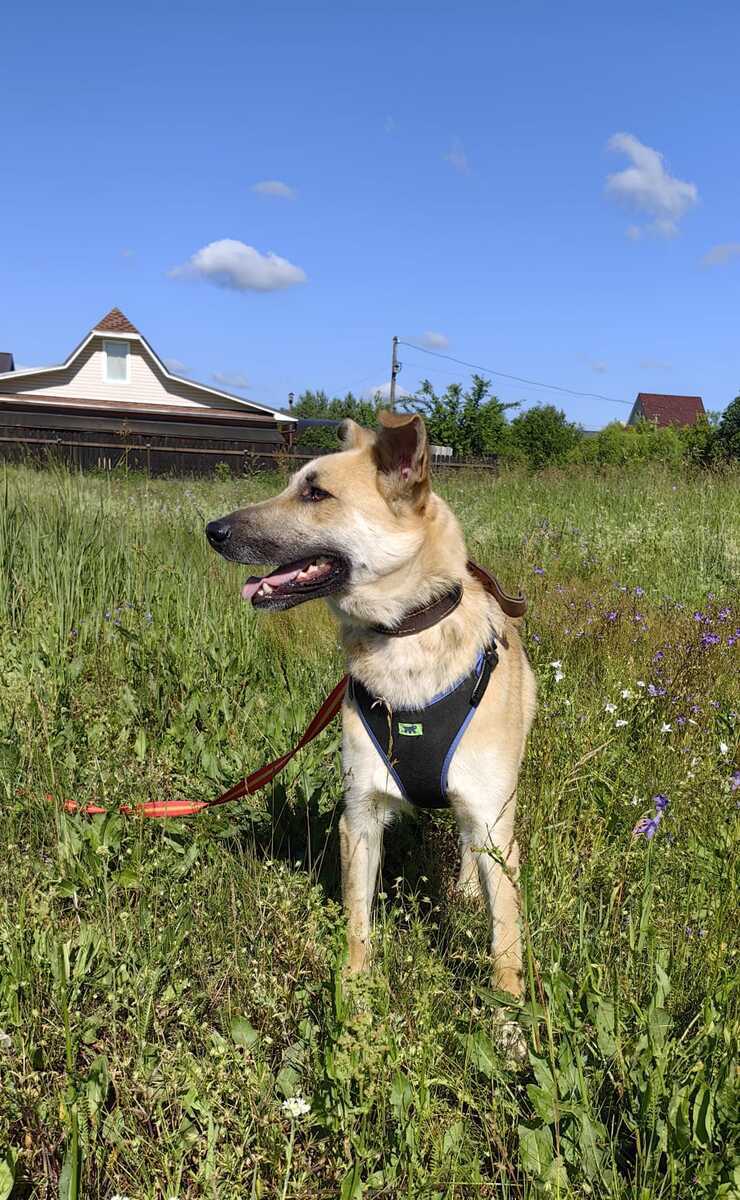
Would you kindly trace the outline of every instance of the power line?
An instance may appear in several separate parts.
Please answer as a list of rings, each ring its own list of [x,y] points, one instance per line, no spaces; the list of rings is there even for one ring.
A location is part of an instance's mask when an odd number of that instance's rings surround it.
[[[579,391],[556,385],[533,380],[502,372],[479,364],[475,364],[411,343],[399,340],[399,344],[438,358],[444,359],[473,370],[479,371],[530,386],[534,386],[551,390],[582,398],[590,398],[630,406],[632,402],[595,393]]]

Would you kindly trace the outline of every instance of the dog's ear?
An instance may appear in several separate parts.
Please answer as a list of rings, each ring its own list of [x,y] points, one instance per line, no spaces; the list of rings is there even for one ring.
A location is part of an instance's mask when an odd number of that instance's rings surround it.
[[[391,496],[408,499],[417,506],[423,505],[429,491],[428,457],[426,427],[420,414],[398,414],[384,409],[378,415],[380,426],[376,439],[375,452],[378,469]]]
[[[374,433],[358,424],[350,418],[346,418],[341,423],[338,430],[339,439],[343,450],[360,449],[370,445],[375,439]]]

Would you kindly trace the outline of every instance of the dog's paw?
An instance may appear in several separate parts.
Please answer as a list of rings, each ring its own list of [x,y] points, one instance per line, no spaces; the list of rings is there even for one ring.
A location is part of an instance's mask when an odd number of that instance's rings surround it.
[[[521,1067],[526,1063],[528,1055],[528,1047],[524,1031],[518,1021],[514,1019],[508,1019],[499,1024],[496,1031],[496,1041],[504,1056],[507,1066],[513,1069]]]

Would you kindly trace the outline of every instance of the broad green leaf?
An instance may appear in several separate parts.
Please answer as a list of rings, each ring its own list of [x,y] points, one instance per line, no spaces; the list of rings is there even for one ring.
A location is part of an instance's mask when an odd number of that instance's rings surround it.
[[[481,1030],[468,1035],[464,1038],[466,1050],[473,1065],[483,1074],[489,1078],[493,1078],[496,1072],[497,1055],[490,1037]]]
[[[259,1039],[259,1035],[245,1016],[239,1016],[232,1019],[230,1027],[231,1036],[235,1044],[246,1047],[253,1046]]]
[[[8,1147],[0,1156],[0,1200],[8,1200],[13,1189],[15,1178],[15,1172],[17,1160],[17,1153],[12,1148]]]
[[[451,1125],[444,1134],[443,1143],[443,1154],[446,1156],[456,1154],[463,1140],[465,1133],[465,1124],[462,1120],[458,1120]]]
[[[115,875],[114,880],[119,886],[125,889],[137,889],[141,887],[141,881],[139,876],[135,871],[130,868],[125,868]]]
[[[546,1124],[553,1124],[557,1118],[557,1112],[554,1097],[551,1091],[542,1088],[535,1085],[528,1085],[526,1090],[537,1116]]]
[[[361,1177],[361,1167],[359,1162],[355,1161],[343,1178],[340,1190],[340,1200],[361,1200],[363,1193],[363,1189]]]
[[[694,1101],[692,1113],[692,1120],[694,1139],[699,1145],[706,1147],[711,1144],[714,1125],[714,1108],[712,1091],[706,1086],[702,1084],[698,1090]]]
[[[594,1018],[598,1045],[601,1052],[606,1058],[613,1058],[616,1052],[615,1023],[615,1012],[613,1000],[600,997],[597,1003]]]
[[[518,1129],[521,1163],[524,1171],[539,1180],[543,1180],[551,1166],[554,1158],[551,1131],[547,1128],[519,1124]]]

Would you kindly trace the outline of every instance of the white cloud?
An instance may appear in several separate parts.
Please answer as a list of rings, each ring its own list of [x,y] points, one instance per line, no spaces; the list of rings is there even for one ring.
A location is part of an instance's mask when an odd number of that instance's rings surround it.
[[[636,239],[644,232],[651,232],[664,237],[676,236],[679,222],[686,212],[698,202],[699,196],[696,184],[673,177],[667,170],[662,153],[640,142],[634,135],[621,132],[613,135],[608,141],[608,149],[631,158],[632,165],[607,177],[606,190],[619,200],[651,217],[652,221],[643,226],[631,225],[626,232],[629,237]]]
[[[470,174],[471,168],[464,147],[460,138],[454,138],[450,149],[443,157],[455,170],[462,174]]]
[[[441,332],[433,331],[426,331],[417,339],[420,345],[430,349],[436,349],[443,350],[449,348],[449,339],[447,335]]]
[[[218,286],[241,291],[251,290],[265,292],[286,288],[306,281],[307,277],[304,271],[287,260],[270,252],[264,254],[240,241],[226,238],[213,242],[196,251],[186,263],[172,269],[169,273],[170,278],[184,278],[203,279]]]
[[[281,180],[263,180],[253,184],[251,190],[256,193],[261,195],[286,199],[293,199],[296,195],[296,190]]]
[[[190,375],[190,368],[177,358],[165,358],[163,361],[168,370],[174,374],[179,375]]]
[[[375,400],[379,398],[384,401],[390,400],[390,380],[375,387],[367,389],[363,394],[363,398],[369,400]],[[406,399],[411,397],[411,393],[400,387],[397,382],[396,387],[396,400]]]
[[[724,265],[733,259],[740,256],[740,242],[729,242],[727,243],[719,244],[710,249],[704,256],[701,261],[702,265],[706,267]]]
[[[211,377],[213,382],[224,388],[228,389],[233,388],[239,390],[247,390],[250,386],[249,381],[243,373],[239,372],[214,372]]]
[[[649,370],[670,370],[673,365],[669,362],[647,358],[640,361],[638,366],[642,369]]]

